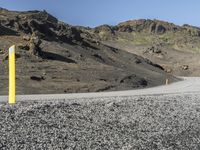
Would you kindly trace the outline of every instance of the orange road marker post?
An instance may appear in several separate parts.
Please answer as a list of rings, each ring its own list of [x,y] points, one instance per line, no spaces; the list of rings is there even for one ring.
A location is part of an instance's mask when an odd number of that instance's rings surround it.
[[[169,85],[169,79],[166,79],[166,85]]]
[[[14,104],[16,103],[16,75],[15,60],[15,56],[16,46],[14,45],[10,47],[9,50],[9,104],[13,105]]]

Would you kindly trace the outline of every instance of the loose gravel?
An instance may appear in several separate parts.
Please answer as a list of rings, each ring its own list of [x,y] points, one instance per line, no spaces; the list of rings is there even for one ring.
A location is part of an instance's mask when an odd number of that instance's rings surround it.
[[[157,96],[123,97],[101,98],[80,99],[80,100],[45,101],[41,102],[37,101],[19,102],[14,106],[10,106],[5,103],[0,103],[0,150],[20,150],[26,149],[48,150],[46,149],[55,150],[63,149],[76,150],[87,150],[89,149],[96,150],[152,150],[156,149],[163,150],[200,150],[200,95],[188,95],[176,96],[173,95],[169,96]]]

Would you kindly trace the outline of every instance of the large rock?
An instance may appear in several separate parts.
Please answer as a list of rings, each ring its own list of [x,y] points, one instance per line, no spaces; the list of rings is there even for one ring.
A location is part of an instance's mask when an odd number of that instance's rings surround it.
[[[35,55],[40,55],[41,51],[40,45],[41,43],[41,41],[38,36],[35,35],[35,33],[33,33],[30,40],[29,46],[29,50],[30,54]]]

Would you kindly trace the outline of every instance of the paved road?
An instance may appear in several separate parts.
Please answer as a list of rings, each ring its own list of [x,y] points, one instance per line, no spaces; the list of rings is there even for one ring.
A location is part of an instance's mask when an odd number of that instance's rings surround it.
[[[57,99],[58,100],[62,100],[78,98],[93,98],[104,97],[123,96],[132,96],[151,95],[157,95],[173,94],[192,93],[196,93],[200,92],[200,77],[180,77],[184,80],[178,82],[167,85],[160,86],[151,88],[135,90],[121,91],[108,92],[92,93],[84,93],[64,94],[58,94],[38,95],[18,95],[17,97],[17,101],[32,100],[53,100]],[[0,96],[0,101],[7,101],[8,97],[6,96]]]

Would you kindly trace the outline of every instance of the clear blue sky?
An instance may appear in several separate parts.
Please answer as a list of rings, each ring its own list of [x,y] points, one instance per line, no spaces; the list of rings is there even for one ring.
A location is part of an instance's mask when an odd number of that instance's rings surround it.
[[[60,20],[73,25],[80,25],[93,27],[102,24],[108,24],[113,25],[123,21],[134,19],[158,19],[168,21],[181,25],[186,23],[200,27],[200,0],[0,0],[0,7],[1,7],[13,10],[42,10],[44,9],[55,16]]]

